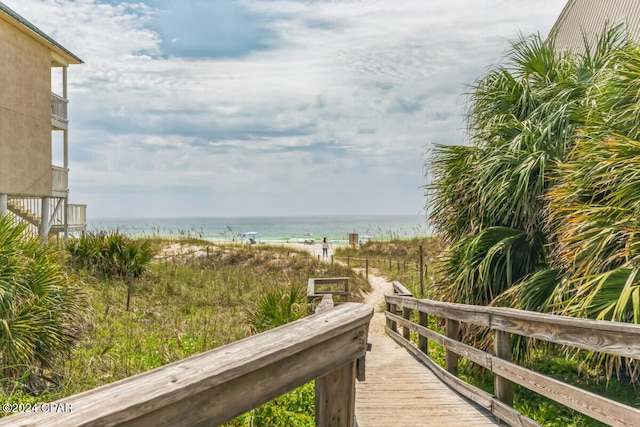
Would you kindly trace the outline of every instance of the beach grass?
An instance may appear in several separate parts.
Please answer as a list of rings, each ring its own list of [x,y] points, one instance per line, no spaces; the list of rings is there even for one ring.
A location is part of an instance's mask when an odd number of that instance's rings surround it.
[[[225,345],[253,334],[257,328],[251,322],[251,314],[255,314],[261,298],[266,295],[285,295],[293,290],[299,295],[305,295],[308,277],[348,276],[353,290],[352,300],[359,300],[361,291],[369,288],[362,276],[339,264],[321,263],[307,252],[288,247],[264,245],[216,244],[192,239],[164,240],[157,238],[149,244],[157,256],[143,275],[133,281],[130,309],[126,310],[128,282],[117,277],[106,278],[89,269],[77,269],[67,264],[68,274],[78,277],[89,297],[91,308],[82,325],[82,338],[68,356],[60,355],[56,370],[46,373],[51,380],[36,399],[41,402],[56,400]],[[229,425],[263,425],[255,421],[282,411],[285,417],[293,417],[290,406],[308,409],[308,403],[300,402],[301,396],[308,396],[313,389],[312,383],[273,402],[271,409],[257,409]],[[2,388],[4,400],[29,400],[30,396],[20,392],[20,382]],[[309,414],[301,414],[299,419],[307,419]],[[300,311],[306,316],[306,303]],[[278,410],[283,404],[287,409]]]
[[[436,237],[419,237],[408,239],[395,239],[387,241],[382,240],[368,240],[358,247],[344,246],[338,247],[335,251],[335,258],[341,262],[355,268],[365,268],[367,263],[372,272],[385,276],[390,281],[399,281],[416,296],[420,296],[420,247],[422,247],[423,285],[425,296],[429,296],[430,286],[433,280],[433,265],[442,249],[441,241]]]

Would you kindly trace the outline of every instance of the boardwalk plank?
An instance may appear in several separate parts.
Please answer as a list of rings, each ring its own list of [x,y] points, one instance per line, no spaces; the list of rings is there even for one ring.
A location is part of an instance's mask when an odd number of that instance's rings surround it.
[[[479,406],[459,395],[441,381],[427,368],[404,349],[398,346],[391,338],[381,334],[370,334],[369,340],[372,344],[372,350],[366,355],[366,381],[357,383],[356,400],[356,415],[358,427],[370,427],[395,425],[405,427],[452,426],[459,427],[463,425],[484,426],[500,425],[491,414]]]

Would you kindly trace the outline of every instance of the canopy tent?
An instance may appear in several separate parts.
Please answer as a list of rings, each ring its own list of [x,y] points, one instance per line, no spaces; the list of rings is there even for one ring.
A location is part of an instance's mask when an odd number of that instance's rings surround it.
[[[258,238],[257,237],[258,233],[253,231],[249,232],[242,233],[242,238],[241,240],[243,244],[246,241],[252,244],[254,244],[258,242]]]

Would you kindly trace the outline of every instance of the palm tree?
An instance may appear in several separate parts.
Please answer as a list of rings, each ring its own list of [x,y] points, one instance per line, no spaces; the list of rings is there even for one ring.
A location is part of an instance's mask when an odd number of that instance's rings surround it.
[[[24,226],[15,226],[8,216],[0,216],[0,360],[1,372],[4,377],[15,378],[34,367],[39,368],[51,368],[58,357],[69,350],[78,337],[78,325],[81,325],[82,315],[87,306],[85,296],[62,271],[57,251],[40,240],[26,234]]]
[[[434,224],[449,245],[440,268],[437,293],[445,300],[478,304],[498,304],[525,309],[607,320],[640,323],[640,129],[640,48],[622,39],[621,32],[614,28],[604,32],[594,49],[585,44],[587,53],[577,56],[561,55],[553,51],[552,41],[542,41],[536,36],[515,43],[507,58],[507,65],[497,66],[475,84],[471,93],[468,126],[473,145],[467,147],[437,147],[432,164],[435,180],[428,188]],[[621,366],[637,380],[640,376],[634,363],[617,358],[609,359],[597,356],[596,362],[606,361],[609,373]]]
[[[544,209],[546,202],[543,197],[553,183],[550,179],[555,163],[565,157],[575,130],[584,123],[585,96],[592,84],[594,61],[580,61],[576,58],[556,53],[551,40],[543,40],[537,35],[527,38],[521,38],[513,44],[504,64],[496,66],[474,84],[470,93],[467,127],[472,142],[471,146],[437,146],[430,168],[433,173],[433,184],[427,187],[432,222],[449,246],[440,269],[437,293],[444,300],[476,304],[489,304],[499,295],[527,277],[547,267],[547,258]]]

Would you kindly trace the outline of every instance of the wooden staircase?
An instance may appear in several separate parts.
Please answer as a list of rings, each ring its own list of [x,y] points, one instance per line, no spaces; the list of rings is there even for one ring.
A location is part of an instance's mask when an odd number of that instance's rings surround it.
[[[49,212],[47,220],[49,222],[48,233],[49,236],[65,231],[65,208],[67,215],[67,231],[71,232],[86,231],[86,205],[66,204],[64,199],[60,198],[49,198],[47,210]],[[29,232],[36,235],[41,234],[42,226],[42,198],[16,197],[9,197],[7,200],[7,209],[12,214],[15,221],[19,223],[26,223]]]
[[[41,218],[40,214],[34,211],[29,209],[23,204],[17,200],[25,200],[23,199],[16,199],[12,198],[7,200],[7,206],[8,210],[23,220],[39,228],[41,222]]]

